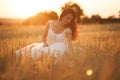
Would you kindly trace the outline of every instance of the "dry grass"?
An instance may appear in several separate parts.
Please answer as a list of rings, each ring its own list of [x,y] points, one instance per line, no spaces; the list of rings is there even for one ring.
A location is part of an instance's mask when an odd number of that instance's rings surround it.
[[[80,34],[79,35],[79,40],[77,40],[74,44],[74,51],[70,53],[67,53],[62,56],[55,58],[53,56],[44,54],[34,61],[33,61],[29,55],[27,55],[21,58],[20,56],[18,57],[15,56],[15,50],[22,47],[32,43],[35,42],[40,42],[41,40],[41,35],[43,32],[43,27],[29,26],[26,27],[22,26],[10,26],[12,27],[6,26],[1,26],[0,29],[0,80],[120,80],[120,57],[120,24],[111,24],[103,25],[96,24],[92,25],[80,25],[79,30]],[[92,70],[92,75],[87,75],[86,72],[90,70]]]

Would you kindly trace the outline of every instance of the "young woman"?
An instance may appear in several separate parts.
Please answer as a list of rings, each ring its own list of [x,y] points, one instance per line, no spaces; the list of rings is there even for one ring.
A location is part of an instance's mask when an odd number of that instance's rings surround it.
[[[77,37],[77,26],[75,21],[76,17],[74,11],[71,9],[65,9],[60,16],[59,20],[58,21],[52,20],[54,21],[49,21],[47,24],[42,37],[42,42],[40,43],[34,43],[27,46],[16,51],[16,55],[17,54],[21,52],[24,56],[25,52],[30,51],[30,52],[33,58],[34,56],[35,58],[35,55],[39,56],[43,53],[47,53],[54,54],[54,56],[61,55],[68,51],[70,51],[72,48],[72,40],[75,40]]]

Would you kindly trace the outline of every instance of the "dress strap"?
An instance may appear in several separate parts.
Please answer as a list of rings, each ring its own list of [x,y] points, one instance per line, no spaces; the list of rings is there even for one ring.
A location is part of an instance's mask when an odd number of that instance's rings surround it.
[[[51,30],[52,29],[52,25],[53,21],[49,21],[50,26],[49,29]]]

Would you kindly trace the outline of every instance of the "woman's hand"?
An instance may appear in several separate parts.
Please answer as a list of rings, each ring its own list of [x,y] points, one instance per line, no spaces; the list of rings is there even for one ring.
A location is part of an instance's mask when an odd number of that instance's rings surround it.
[[[48,43],[47,42],[43,42],[43,47],[47,47],[48,45]]]

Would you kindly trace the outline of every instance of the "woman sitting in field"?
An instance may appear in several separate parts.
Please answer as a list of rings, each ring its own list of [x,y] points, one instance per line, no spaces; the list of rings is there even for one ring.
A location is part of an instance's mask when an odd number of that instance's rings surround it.
[[[72,40],[75,40],[77,37],[77,26],[75,21],[76,17],[74,12],[73,10],[68,8],[69,9],[65,9],[60,16],[59,20],[58,21],[52,20],[54,21],[49,21],[47,24],[42,37],[42,42],[40,43],[34,43],[24,47],[18,50],[16,50],[16,54],[17,54],[21,53],[22,55],[29,51],[30,51],[32,57],[39,56],[43,53],[47,53],[49,52],[50,54],[54,54],[54,56],[61,55],[68,51],[70,51],[72,48]]]

